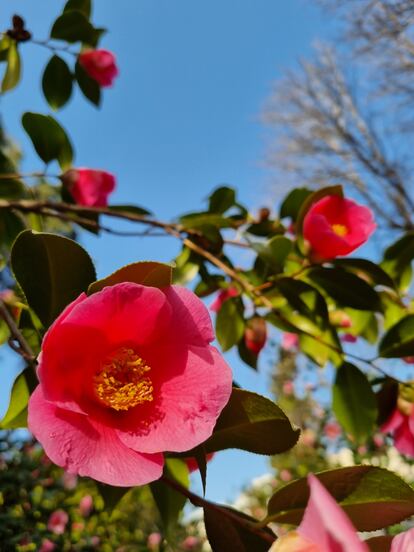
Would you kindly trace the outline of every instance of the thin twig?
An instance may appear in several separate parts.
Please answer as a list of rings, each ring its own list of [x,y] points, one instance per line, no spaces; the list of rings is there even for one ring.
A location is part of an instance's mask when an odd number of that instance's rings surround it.
[[[35,367],[36,365],[36,358],[31,348],[20,331],[13,317],[10,313],[4,301],[0,299],[0,316],[4,321],[8,327],[11,335],[11,339],[9,341],[10,347],[14,350],[24,358],[30,366]],[[17,342],[17,346],[15,342]]]

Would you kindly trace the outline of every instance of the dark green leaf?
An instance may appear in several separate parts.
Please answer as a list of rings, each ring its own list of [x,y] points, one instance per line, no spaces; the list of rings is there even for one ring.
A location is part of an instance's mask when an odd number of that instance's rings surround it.
[[[98,82],[94,79],[90,77],[79,63],[77,62],[75,66],[75,76],[80,89],[83,94],[90,102],[99,107],[101,100],[101,88]]]
[[[143,285],[161,288],[171,285],[172,279],[172,273],[173,267],[167,264],[149,261],[143,261],[129,264],[121,268],[105,278],[94,282],[89,286],[88,293],[89,295],[101,290],[106,286],[110,286],[124,282],[131,282]]]
[[[2,209],[0,212],[0,244],[10,248],[13,242],[16,238],[18,234],[26,228],[25,220],[22,214],[11,210]]]
[[[186,247],[184,247],[180,254],[176,257],[175,262],[175,266],[173,272],[173,283],[183,285],[187,284],[195,278],[199,271],[200,265],[200,261],[199,257],[195,255],[191,250]]]
[[[365,310],[381,312],[382,308],[379,296],[373,288],[366,282],[354,274],[339,268],[331,268],[315,267],[306,272],[306,278],[314,282],[340,305],[350,307],[359,310]]]
[[[312,191],[306,188],[296,188],[291,191],[285,198],[280,208],[280,218],[290,217],[295,222],[299,213],[304,202],[312,193]]]
[[[24,373],[22,373],[17,378],[14,383],[11,391],[8,409],[4,417],[0,422],[0,429],[11,429],[27,427],[27,405],[30,395]]]
[[[144,208],[136,205],[109,205],[108,209],[115,212],[120,212],[128,214],[143,216],[149,215],[152,213],[151,212]]]
[[[382,339],[379,345],[379,355],[386,358],[399,358],[407,356],[414,356],[414,314],[410,314],[399,321],[389,329]]]
[[[204,508],[204,519],[207,536],[213,552],[267,552],[276,537],[272,531],[268,528],[256,528],[257,520],[226,506],[217,506],[213,508],[207,507]],[[254,532],[245,526],[242,522],[253,522]],[[237,523],[237,518],[240,519],[241,523]],[[230,518],[226,513],[231,514]]]
[[[130,491],[130,487],[116,487],[106,484],[100,482],[96,482],[97,488],[104,502],[105,508],[106,509],[111,512],[117,505],[126,494]]]
[[[383,259],[381,266],[391,277],[398,285],[401,289],[405,289],[409,287],[409,283],[406,282],[406,275],[408,274],[410,283],[411,279],[411,263],[414,258],[414,232],[408,232],[385,250]]]
[[[392,278],[378,265],[366,259],[350,258],[348,259],[336,259],[331,261],[334,266],[341,267],[357,274],[361,273],[370,280],[371,285],[379,285],[394,288],[395,284]]]
[[[70,43],[81,42],[89,44],[92,44],[94,37],[94,28],[88,20],[84,13],[78,10],[71,10],[65,12],[57,18],[52,27],[51,34],[50,33],[51,38],[65,41]]]
[[[58,109],[65,105],[71,96],[72,88],[73,76],[67,64],[63,59],[56,55],[54,55],[47,64],[43,75],[42,84],[43,92],[47,101],[52,109]]]
[[[17,45],[17,41],[11,41],[10,45],[7,51],[7,64],[5,74],[2,81],[1,90],[3,93],[12,89],[16,87],[20,80],[21,68],[20,56]]]
[[[226,351],[238,343],[243,336],[245,327],[245,324],[243,316],[243,306],[239,297],[228,299],[223,303],[216,317],[216,333],[217,339],[223,351]]]
[[[235,190],[228,187],[224,186],[215,190],[211,195],[209,199],[209,211],[213,213],[223,213],[235,205],[236,201],[236,197]]]
[[[288,418],[278,406],[270,400],[260,395],[233,387],[231,398],[218,419],[213,434],[204,444],[207,453],[232,448],[236,448],[258,454],[271,455],[280,453],[290,449],[295,445],[299,436],[299,429],[293,428]]]
[[[227,217],[225,217],[220,214],[205,212],[198,213],[194,213],[182,216],[180,219],[180,223],[186,228],[191,229],[197,229],[200,227],[208,225],[210,226],[214,226],[218,228],[226,228],[234,226],[234,221]]]
[[[325,487],[345,511],[358,531],[374,531],[400,522],[414,514],[414,492],[409,485],[393,473],[385,469],[371,466],[354,466],[326,471],[316,474]],[[299,525],[309,498],[309,488],[305,477],[286,485],[276,492],[268,503],[268,521]]]
[[[44,233],[39,233],[28,230],[20,233],[12,247],[11,256],[11,263],[14,274],[25,295],[29,305],[47,328],[67,305],[78,297],[81,293],[86,291],[90,283],[96,279],[95,269],[89,256],[79,244],[65,237]]]
[[[329,319],[327,306],[325,300],[318,290],[306,283],[292,278],[280,278],[274,281],[276,287],[287,300],[292,309],[313,321],[322,328],[325,327]]]
[[[333,411],[336,417],[347,433],[351,435],[357,444],[361,444],[365,442],[372,433],[377,417],[377,404],[375,396],[365,374],[352,364],[348,363],[344,363],[338,369],[333,389]]]
[[[66,3],[63,11],[65,12],[73,10],[76,10],[82,12],[89,20],[91,13],[91,0],[68,0]]]
[[[293,242],[289,239],[283,236],[275,236],[264,243],[251,243],[252,248],[257,252],[260,258],[270,266],[273,271],[278,272],[282,272],[286,258],[292,250],[293,246]]]
[[[238,352],[240,357],[247,365],[256,370],[257,369],[258,355],[254,354],[250,349],[248,349],[245,343],[244,339],[243,339],[239,341],[238,346]]]
[[[40,158],[46,163],[57,160],[62,170],[69,168],[72,162],[73,156],[73,152],[71,144],[65,131],[55,119],[51,117],[36,113],[26,112],[22,118],[22,125],[32,141],[34,147]]]
[[[176,526],[179,516],[186,502],[186,498],[181,494],[170,487],[162,481],[156,481],[150,484],[151,491],[159,511],[164,528],[167,534]],[[165,463],[164,474],[180,483],[183,487],[188,488],[189,484],[189,476],[188,469],[184,461],[178,459],[168,458]]]
[[[26,190],[24,184],[20,180],[14,179],[6,179],[0,178],[0,198],[5,199],[20,199],[24,197]]]

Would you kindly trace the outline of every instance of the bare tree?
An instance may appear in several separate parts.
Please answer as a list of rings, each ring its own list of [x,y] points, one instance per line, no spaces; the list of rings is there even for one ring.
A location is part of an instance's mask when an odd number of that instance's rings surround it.
[[[408,109],[414,107],[414,42],[410,39],[414,29],[414,2],[385,0],[322,0],[343,17],[346,47],[318,46],[313,61],[303,61],[298,70],[287,75],[275,88],[264,110],[263,121],[271,127],[276,138],[269,151],[268,162],[279,169],[278,177],[291,175],[297,182],[323,186],[338,183],[350,187],[372,207],[381,223],[387,227],[412,229],[414,222],[414,196],[412,148],[408,143],[414,137],[414,127],[408,123]]]

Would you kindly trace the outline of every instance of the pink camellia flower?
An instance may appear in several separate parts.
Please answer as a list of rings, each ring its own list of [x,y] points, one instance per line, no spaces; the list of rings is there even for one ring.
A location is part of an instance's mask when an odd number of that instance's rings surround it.
[[[281,348],[286,351],[294,351],[298,349],[299,345],[299,338],[297,334],[288,332],[284,332],[282,338],[281,344]]]
[[[323,430],[324,434],[328,439],[333,440],[340,436],[342,432],[340,427],[338,423],[334,422],[327,422]]]
[[[186,458],[184,459],[187,465],[188,469],[190,473],[197,471],[199,468],[197,461],[195,458],[189,457],[191,458]],[[210,453],[206,454],[206,462],[208,462],[214,457],[214,453]]]
[[[293,381],[289,380],[288,380],[283,383],[282,391],[283,390],[284,395],[292,395],[294,392],[294,385]]]
[[[147,547],[151,550],[158,550],[160,545],[162,541],[162,537],[160,533],[156,532],[152,532],[148,537],[147,540]]]
[[[162,289],[125,282],[110,286],[89,296],[83,293],[65,309],[49,329],[44,338],[38,368],[39,384],[29,400],[28,426],[53,462],[70,472],[116,486],[137,486],[157,479],[162,475],[165,451],[184,452],[200,444],[211,435],[218,417],[230,397],[232,386],[231,370],[220,354],[210,343],[215,338],[210,317],[204,304],[190,290],[177,286],[167,286]]]
[[[397,402],[397,406],[394,411],[385,423],[381,427],[381,431],[384,433],[390,433],[393,437],[394,441],[394,445],[398,451],[410,457],[414,457],[414,404],[405,400],[400,397]]]
[[[113,53],[107,50],[101,49],[96,50],[87,50],[81,53],[78,59],[79,63],[90,77],[98,82],[101,87],[108,87],[112,85],[115,78],[119,73],[116,63],[115,57]]]
[[[376,227],[371,210],[351,200],[335,195],[324,197],[312,205],[305,216],[303,224],[303,237],[309,242],[313,255],[321,260],[332,259],[338,256],[343,256],[350,253],[366,242]]]
[[[48,530],[57,535],[60,535],[64,533],[67,524],[69,519],[68,514],[64,510],[58,509],[51,514],[48,520],[47,526]]]
[[[183,550],[188,551],[192,551],[196,549],[200,543],[200,540],[196,536],[188,535],[181,544]]]
[[[355,336],[349,333],[346,333],[341,336],[341,340],[342,342],[351,343],[356,343],[358,339],[357,336]]]
[[[238,289],[233,286],[228,287],[219,291],[216,298],[213,302],[209,307],[212,312],[218,312],[221,308],[222,304],[228,299],[239,295]]]
[[[245,330],[244,337],[244,342],[248,350],[250,350],[256,357],[264,347],[266,343],[267,337],[267,330],[266,323],[264,319],[260,317],[252,317],[248,322]]]
[[[337,503],[316,476],[311,473],[308,477],[308,482],[310,489],[310,495],[302,521],[297,530],[281,536],[272,546],[268,552],[369,552],[368,545],[359,539],[356,531],[347,515]],[[392,541],[390,552],[408,552],[414,549],[414,528],[395,536]]]
[[[116,184],[115,175],[105,171],[85,168],[77,168],[75,169],[70,169],[61,176],[62,183],[69,192],[78,205],[93,207],[104,207],[108,205],[108,195],[114,191]]]
[[[88,517],[91,513],[93,509],[93,497],[89,494],[82,497],[79,504],[79,508],[80,512],[83,517]]]
[[[56,544],[50,540],[48,539],[44,539],[41,544],[40,549],[39,547],[39,552],[53,552],[56,548]]]
[[[402,359],[405,363],[410,364],[414,364],[414,356],[409,356],[407,357],[403,357]]]

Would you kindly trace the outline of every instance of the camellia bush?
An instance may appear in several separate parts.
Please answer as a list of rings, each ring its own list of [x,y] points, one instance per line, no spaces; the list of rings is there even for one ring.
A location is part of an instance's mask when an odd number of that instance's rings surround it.
[[[332,411],[348,440],[355,445],[367,445],[382,431],[401,454],[414,458],[413,386],[406,376],[414,357],[414,308],[410,293],[414,252],[414,233],[409,231],[376,253],[377,262],[358,256],[357,249],[369,240],[377,227],[371,210],[343,194],[344,190],[336,184],[316,191],[300,187],[289,192],[276,213],[269,206],[252,213],[229,186],[213,190],[203,211],[184,214],[171,221],[162,221],[141,205],[111,205],[109,196],[116,186],[116,176],[101,169],[74,166],[74,145],[55,115],[24,112],[20,121],[48,172],[20,174],[19,153],[3,130],[0,145],[1,340],[21,357],[26,366],[13,385],[10,403],[0,427],[5,431],[27,427],[44,451],[46,461],[62,468],[67,477],[82,476],[88,499],[74,498],[76,524],[95,508],[101,517],[95,524],[97,540],[64,537],[70,514],[62,507],[54,510],[45,527],[28,520],[24,540],[16,542],[15,519],[36,516],[35,493],[27,493],[23,506],[10,488],[1,496],[8,513],[4,518],[2,547],[6,550],[27,550],[114,549],[123,545],[101,527],[110,520],[101,512],[114,507],[126,492],[137,486],[136,501],[153,498],[165,529],[148,544],[143,535],[136,535],[135,546],[178,550],[172,539],[174,525],[187,501],[203,510],[206,535],[213,551],[257,552],[264,551],[408,551],[414,549],[414,528],[392,536],[386,529],[414,516],[414,489],[397,474],[379,466],[360,465],[324,470],[293,480],[273,492],[263,516],[257,518],[208,500],[189,489],[189,469],[199,469],[204,489],[208,483],[207,460],[220,451],[231,448],[271,456],[289,452],[292,457],[302,429],[291,422],[277,403],[237,385],[238,377],[221,354],[233,348],[253,371],[270,335],[281,335],[286,350],[294,348],[317,369],[333,373]],[[77,86],[89,102],[99,107],[103,88],[115,85],[118,74],[115,55],[99,46],[106,32],[91,21],[91,0],[69,0],[51,26],[49,39],[40,43],[52,54],[42,75],[42,91],[50,107],[58,113]],[[120,220],[136,224],[140,233],[173,236],[183,247],[177,258],[162,263],[139,259],[98,281],[92,259],[76,240],[79,231],[123,234],[115,225]],[[1,91],[9,94],[19,84],[22,49],[40,44],[21,15],[16,15],[0,37]],[[22,458],[5,448],[4,459],[25,473]],[[30,474],[43,490],[46,479],[35,468]],[[278,533],[278,524],[289,524],[290,531]],[[379,536],[357,534],[384,530]],[[214,298],[209,311],[203,299]],[[152,531],[151,519],[145,519],[146,530]],[[366,346],[351,347],[357,339]],[[116,533],[116,517],[111,526]]]

